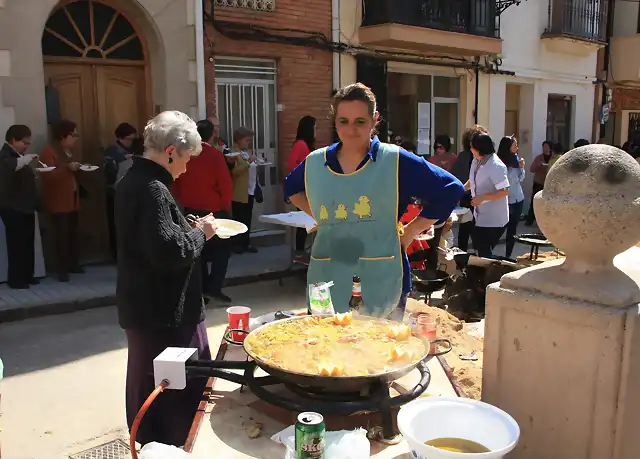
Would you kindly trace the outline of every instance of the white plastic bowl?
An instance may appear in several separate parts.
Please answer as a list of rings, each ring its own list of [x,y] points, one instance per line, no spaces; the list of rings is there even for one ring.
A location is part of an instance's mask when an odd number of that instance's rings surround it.
[[[408,444],[414,459],[500,459],[515,448],[520,435],[519,426],[509,414],[489,404],[471,399],[432,396],[415,400],[400,408],[397,420],[398,427]],[[485,453],[455,453],[428,446],[423,443],[438,438],[460,438],[480,443],[492,451]]]

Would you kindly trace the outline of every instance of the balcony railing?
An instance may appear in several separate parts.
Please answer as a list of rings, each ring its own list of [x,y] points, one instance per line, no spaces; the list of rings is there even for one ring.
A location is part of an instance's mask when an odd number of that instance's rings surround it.
[[[548,15],[548,26],[544,33],[547,35],[564,35],[590,41],[603,43],[607,41],[606,33],[608,2],[607,0],[549,0]]]
[[[364,0],[363,26],[367,26],[387,24],[400,24],[448,31],[495,38],[499,38],[499,18],[496,14],[496,0]]]

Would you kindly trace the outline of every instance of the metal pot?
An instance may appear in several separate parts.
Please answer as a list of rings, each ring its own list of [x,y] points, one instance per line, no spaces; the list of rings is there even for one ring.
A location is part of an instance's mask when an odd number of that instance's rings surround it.
[[[412,270],[411,273],[412,277],[412,281],[417,291],[424,294],[429,295],[437,291],[444,289],[448,282],[450,281],[451,275],[443,270]]]
[[[385,383],[386,384],[401,378],[413,370],[422,362],[426,362],[432,357],[448,353],[452,348],[451,342],[446,339],[438,339],[430,343],[425,343],[425,347],[428,351],[431,343],[440,343],[446,345],[445,349],[432,354],[428,352],[420,358],[401,368],[377,374],[361,376],[326,376],[305,374],[286,370],[270,365],[259,355],[254,354],[251,349],[242,342],[233,341],[230,337],[232,332],[245,333],[249,336],[265,330],[277,323],[299,320],[303,320],[306,316],[299,316],[263,325],[251,332],[244,330],[229,330],[224,334],[224,339],[227,343],[235,345],[243,345],[245,352],[255,361],[256,365],[269,374],[287,383],[326,392],[358,392],[368,388],[375,384]],[[359,316],[353,320],[370,320],[387,322],[391,326],[394,322],[387,320],[363,316]]]

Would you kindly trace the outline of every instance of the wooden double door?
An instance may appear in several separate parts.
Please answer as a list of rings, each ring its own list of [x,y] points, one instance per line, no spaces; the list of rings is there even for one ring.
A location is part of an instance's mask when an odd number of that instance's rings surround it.
[[[74,154],[81,162],[101,166],[100,171],[80,173],[80,183],[87,191],[87,195],[81,202],[79,239],[81,261],[86,263],[109,259],[104,176],[102,172],[103,154],[105,148],[115,141],[114,131],[118,124],[125,122],[133,125],[141,133],[150,113],[150,107],[147,101],[147,95],[144,66],[105,65],[57,63],[46,62],[44,66],[45,84],[51,85],[56,89],[59,96],[60,111],[61,117],[76,122],[79,139]]]

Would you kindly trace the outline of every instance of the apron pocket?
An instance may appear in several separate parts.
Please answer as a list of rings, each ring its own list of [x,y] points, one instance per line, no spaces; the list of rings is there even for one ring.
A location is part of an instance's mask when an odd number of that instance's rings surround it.
[[[394,256],[390,256],[372,257],[360,257],[359,260],[364,261],[378,261],[391,260],[395,259],[395,254]]]

